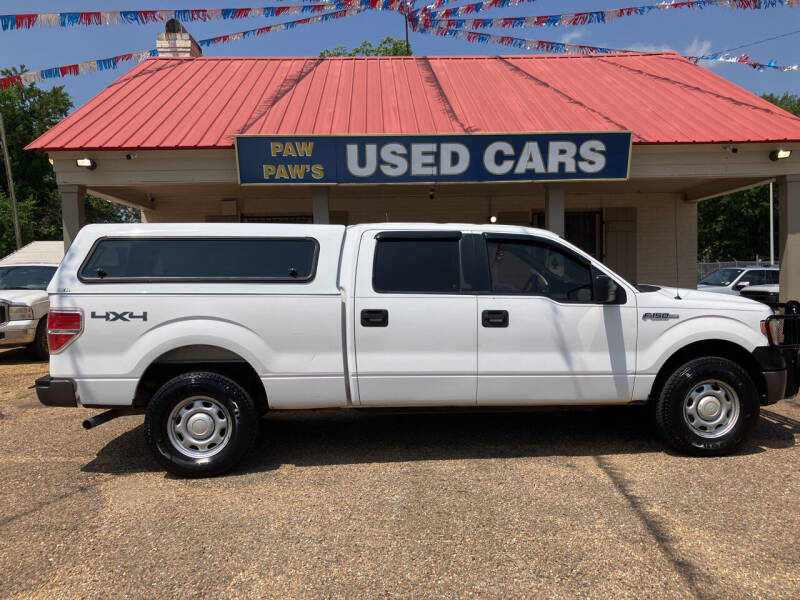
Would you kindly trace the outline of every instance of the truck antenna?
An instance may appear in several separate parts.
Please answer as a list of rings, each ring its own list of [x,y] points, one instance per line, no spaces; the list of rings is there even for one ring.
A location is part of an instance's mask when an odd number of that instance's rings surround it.
[[[674,299],[678,300],[682,299],[679,292],[680,287],[679,282],[679,258],[678,235],[678,199],[676,196],[674,204],[674,228],[675,262],[676,279],[675,283],[676,287],[676,295]]]

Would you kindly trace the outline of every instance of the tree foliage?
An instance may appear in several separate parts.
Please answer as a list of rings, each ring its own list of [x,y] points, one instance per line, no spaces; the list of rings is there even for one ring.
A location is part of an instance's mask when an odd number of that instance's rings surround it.
[[[698,206],[698,260],[706,262],[737,260],[753,260],[756,256],[769,258],[769,185],[759,187],[700,202]],[[780,96],[773,94],[763,94],[763,98],[800,117],[800,96],[786,92]],[[778,249],[777,231],[778,220],[777,185],[776,183],[774,194],[775,251]]]
[[[412,54],[411,48],[406,46],[406,41],[403,39],[398,39],[387,36],[379,42],[378,46],[374,46],[371,42],[365,40],[358,46],[352,49],[348,50],[346,46],[339,46],[332,49],[325,49],[320,53],[319,57],[346,56],[404,56]]]
[[[24,147],[56,124],[68,114],[73,105],[72,100],[61,85],[43,91],[34,84],[23,86],[13,86],[0,91],[0,112],[3,116],[13,177],[23,244],[35,240],[62,240],[62,232],[60,198],[54,173],[47,154],[34,150],[24,150]],[[15,239],[10,207],[8,183],[5,168],[0,164],[0,258],[15,249]],[[139,213],[133,209],[119,206],[97,198],[88,197],[86,203],[87,222],[114,222],[139,220]],[[0,70],[0,78],[26,72],[25,65],[13,68]]]

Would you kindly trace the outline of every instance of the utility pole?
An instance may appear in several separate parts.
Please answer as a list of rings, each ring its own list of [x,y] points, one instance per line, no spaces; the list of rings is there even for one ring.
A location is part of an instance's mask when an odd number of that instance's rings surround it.
[[[408,29],[408,18],[409,18],[408,14],[404,14],[405,26],[405,32],[406,52],[406,56],[410,56],[410,49]]]
[[[774,225],[773,202],[773,183],[774,182],[770,181],[769,186],[769,224],[770,246],[770,265],[775,265],[774,254]]]
[[[8,152],[4,123],[2,113],[0,113],[0,143],[2,146],[9,190],[13,224],[15,233],[17,251],[21,246],[21,236],[18,218],[14,185],[12,175],[10,159]]]

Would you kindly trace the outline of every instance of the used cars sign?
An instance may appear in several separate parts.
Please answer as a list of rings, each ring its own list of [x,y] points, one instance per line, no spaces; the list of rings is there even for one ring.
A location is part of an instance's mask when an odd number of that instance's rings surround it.
[[[523,181],[596,180],[623,180],[628,179],[632,133],[627,131],[583,132],[508,134],[331,136],[237,136],[236,145],[239,179],[242,184],[345,184]]]

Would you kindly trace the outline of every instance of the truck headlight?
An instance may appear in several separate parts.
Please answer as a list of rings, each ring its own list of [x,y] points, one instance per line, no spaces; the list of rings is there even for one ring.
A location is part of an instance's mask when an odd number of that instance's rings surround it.
[[[9,320],[13,321],[18,320],[33,320],[33,311],[31,307],[27,306],[15,306],[13,305],[9,307]]]

